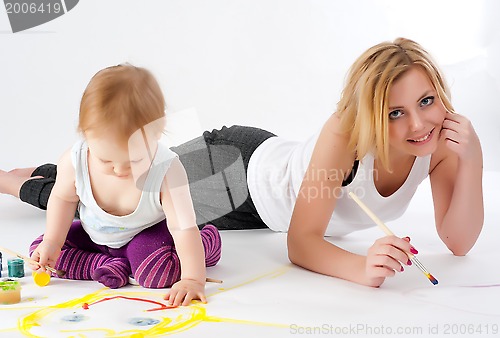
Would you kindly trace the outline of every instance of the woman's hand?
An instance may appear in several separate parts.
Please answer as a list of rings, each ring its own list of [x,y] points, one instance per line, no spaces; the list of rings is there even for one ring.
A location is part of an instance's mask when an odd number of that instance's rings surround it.
[[[477,163],[482,163],[482,153],[479,138],[474,129],[471,122],[465,117],[458,114],[446,113],[446,115],[440,135],[440,139],[445,139],[446,144],[452,151],[456,153],[461,161],[469,161]]]
[[[171,286],[171,288],[164,297],[165,301],[166,299],[170,305],[177,306],[181,305],[188,306],[193,299],[200,299],[203,303],[207,303],[207,301],[204,293],[205,287],[205,283],[196,280],[186,279],[182,279]]]
[[[377,287],[381,285],[385,280],[385,278],[394,276],[396,272],[400,272],[404,271],[403,265],[411,265],[411,262],[408,257],[408,253],[416,254],[418,252],[409,244],[409,238],[407,237],[403,239],[395,236],[388,236],[377,239],[374,243],[368,250],[365,267],[365,272],[368,286]]]
[[[49,266],[55,269],[55,264],[60,255],[61,249],[60,247],[49,241],[44,239],[38,246],[34,251],[31,256],[31,258],[39,263],[39,265],[35,264],[29,263],[29,267],[33,270],[37,271],[40,270],[45,272],[45,266]]]

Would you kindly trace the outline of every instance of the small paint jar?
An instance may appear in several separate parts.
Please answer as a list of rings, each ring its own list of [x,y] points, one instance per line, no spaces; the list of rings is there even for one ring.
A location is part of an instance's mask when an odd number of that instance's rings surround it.
[[[25,276],[24,271],[24,261],[21,259],[17,258],[13,258],[13,259],[8,260],[8,276],[11,277],[20,278]]]
[[[42,287],[48,285],[51,277],[49,273],[45,272],[42,272],[38,273],[35,271],[33,271],[32,274],[35,284]]]
[[[6,281],[0,281],[0,304],[2,305],[19,303],[21,300],[21,284],[17,281],[8,280]]]

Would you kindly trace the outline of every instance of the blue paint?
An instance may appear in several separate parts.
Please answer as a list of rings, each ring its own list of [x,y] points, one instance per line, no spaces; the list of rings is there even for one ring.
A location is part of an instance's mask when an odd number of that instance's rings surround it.
[[[149,326],[158,324],[160,321],[156,319],[151,318],[147,318],[135,317],[137,318],[132,318],[127,322],[130,324],[137,326]]]
[[[68,315],[61,318],[63,321],[70,322],[80,322],[86,319],[86,316],[85,316],[81,314],[75,314],[77,313],[69,315]]]

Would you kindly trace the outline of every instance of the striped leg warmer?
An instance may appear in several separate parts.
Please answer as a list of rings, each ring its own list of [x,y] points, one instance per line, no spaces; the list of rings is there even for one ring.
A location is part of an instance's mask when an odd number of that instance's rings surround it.
[[[207,224],[200,231],[201,236],[205,252],[205,263],[207,267],[210,267],[216,265],[220,259],[221,255],[222,245],[221,238],[218,229],[213,225]]]
[[[181,274],[180,262],[174,246],[163,246],[147,257],[139,266],[135,274],[135,280],[142,286],[148,288],[166,288],[171,287],[176,281],[180,280]],[[205,252],[205,262],[206,266],[213,266],[219,261],[221,254],[221,241],[219,233],[216,227],[212,225],[206,225],[200,232]]]
[[[56,269],[65,271],[66,273],[63,278],[77,280],[93,280],[99,282],[108,287],[113,288],[118,288],[128,284],[128,277],[131,273],[130,265],[126,258],[116,258],[106,254],[86,251],[73,247],[69,247],[65,245],[62,250],[60,256],[55,265]],[[35,240],[31,245],[29,250],[30,256],[43,239],[43,235]]]

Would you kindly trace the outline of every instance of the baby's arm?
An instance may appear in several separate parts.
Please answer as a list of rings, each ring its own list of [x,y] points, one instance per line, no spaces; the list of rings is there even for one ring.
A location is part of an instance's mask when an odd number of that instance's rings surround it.
[[[381,285],[386,277],[395,275],[395,271],[401,271],[403,264],[407,264],[408,260],[405,251],[410,253],[410,244],[403,239],[393,236],[384,237],[376,241],[369,250],[367,256],[359,255],[345,250],[325,240],[324,235],[328,224],[336,205],[337,199],[339,195],[343,178],[352,167],[355,155],[348,151],[348,139],[339,129],[339,120],[334,114],[325,124],[316,144],[309,166],[299,192],[294,209],[288,233],[288,251],[289,259],[295,264],[316,272],[375,287]]]
[[[75,172],[71,162],[69,150],[64,153],[59,162],[58,167],[58,173],[55,184],[48,201],[47,210],[47,220],[46,229],[43,240],[35,250],[32,255],[33,259],[40,262],[42,266],[48,265],[53,267],[58,258],[74,216],[79,199],[76,194],[75,181]],[[41,267],[32,264],[31,268],[36,270]]]
[[[482,229],[484,218],[484,211],[482,186],[483,164],[482,152],[479,139],[469,120],[458,114],[447,113],[440,136],[440,145],[436,153],[433,157],[433,166],[430,176],[435,212],[436,227],[440,238],[455,255],[465,255],[474,245]]]
[[[184,168],[181,162],[176,157],[171,165],[165,178],[161,197],[163,208],[167,217],[167,224],[174,240],[175,245],[181,264],[181,280],[174,284],[165,297],[172,305],[188,305],[192,299],[199,299],[203,302],[206,302],[204,291],[205,287],[206,271],[205,265],[204,250],[199,230],[196,224],[196,218],[190,193],[187,176]]]

